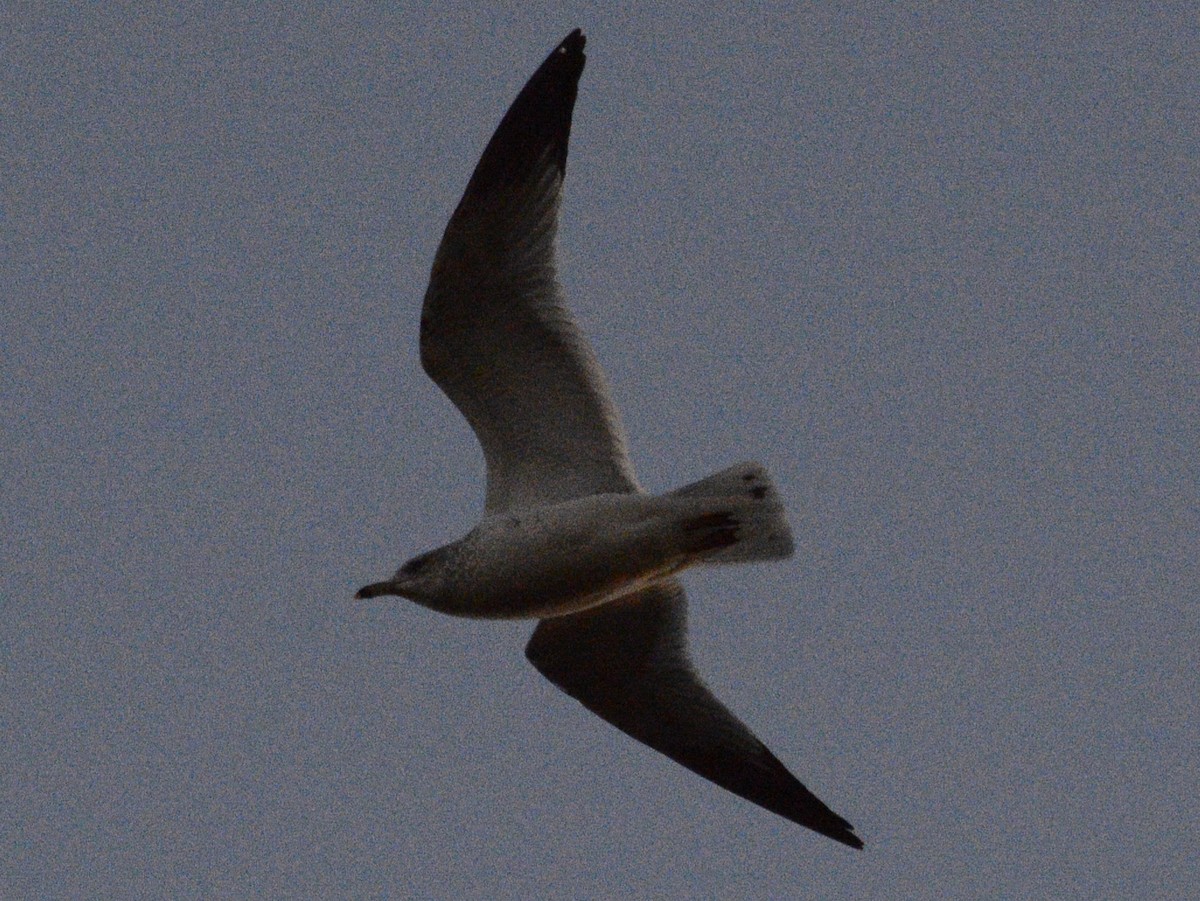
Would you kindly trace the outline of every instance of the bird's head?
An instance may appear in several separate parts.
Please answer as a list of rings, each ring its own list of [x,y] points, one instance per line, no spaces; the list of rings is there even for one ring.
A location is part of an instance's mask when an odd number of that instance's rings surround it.
[[[439,548],[413,558],[400,567],[391,579],[364,586],[355,595],[355,599],[367,599],[388,595],[403,597],[424,605],[436,607],[438,598],[444,593],[447,570],[447,560],[449,548]]]

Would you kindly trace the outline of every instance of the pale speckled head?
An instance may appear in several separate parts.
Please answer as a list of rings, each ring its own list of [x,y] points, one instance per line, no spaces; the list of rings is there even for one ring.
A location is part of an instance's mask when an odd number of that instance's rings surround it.
[[[387,595],[399,596],[426,605],[433,603],[443,590],[450,548],[444,547],[414,557],[403,565],[391,579],[365,586],[356,593],[356,599],[366,599]]]

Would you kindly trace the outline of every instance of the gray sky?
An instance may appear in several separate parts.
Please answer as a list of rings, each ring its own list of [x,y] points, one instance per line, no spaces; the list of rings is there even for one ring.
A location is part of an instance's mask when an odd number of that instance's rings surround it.
[[[150,13],[8,5],[0,15],[3,141],[0,368],[3,835],[3,897],[783,897],[1181,897],[1197,894],[1200,400],[1198,23],[1190,5],[1072,4],[705,5],[613,14],[611,4],[525,4],[521,13],[458,5],[410,11],[288,3],[244,9],[189,4]],[[589,39],[573,134],[561,236],[562,274],[572,305],[610,375],[644,484],[663,491],[745,458],[767,463],[786,498],[800,549],[794,561],[691,574],[693,653],[713,688],[821,798],[853,822],[868,848],[857,854],[717,789],[593,717],[536,673],[521,656],[530,624],[456,621],[403,602],[352,603],[353,589],[470,528],[482,508],[483,458],[464,421],[419,368],[416,339],[421,296],[439,235],[501,113],[549,50],[576,25]]]

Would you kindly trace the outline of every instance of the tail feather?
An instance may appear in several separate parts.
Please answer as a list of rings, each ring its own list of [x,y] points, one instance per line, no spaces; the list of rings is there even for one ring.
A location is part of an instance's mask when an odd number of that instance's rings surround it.
[[[792,555],[794,548],[793,538],[777,491],[763,466],[744,462],[673,491],[669,496],[694,500],[712,500],[705,504],[706,513],[688,518],[682,525],[689,534],[690,546],[701,555],[704,563],[733,563],[786,558]]]
[[[685,536],[686,549],[691,553],[711,556],[708,552],[720,550],[731,547],[739,541],[740,521],[730,512],[706,512],[682,521],[681,525]]]

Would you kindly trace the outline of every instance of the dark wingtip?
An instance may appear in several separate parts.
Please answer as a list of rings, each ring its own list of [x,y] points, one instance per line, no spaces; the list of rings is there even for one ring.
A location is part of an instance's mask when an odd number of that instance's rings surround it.
[[[572,116],[577,94],[578,83],[586,61],[583,49],[587,40],[580,29],[575,29],[558,44],[529,79],[505,114],[485,149],[469,182],[460,207],[471,197],[483,195],[494,189],[509,190],[536,176],[546,150],[561,173],[565,170]]]
[[[828,837],[846,845],[856,850],[864,850],[864,842],[857,836],[848,830],[836,833],[832,832],[827,832],[823,833]]]
[[[732,790],[791,821],[856,850],[862,850],[865,844],[854,832],[854,825],[833,811],[790,772],[764,745],[761,758],[769,771],[774,771],[777,778],[774,789],[759,796],[741,792],[736,787]]]
[[[560,42],[559,49],[571,53],[576,53],[582,51],[586,43],[586,37],[582,32],[580,28],[574,28],[569,35]]]

